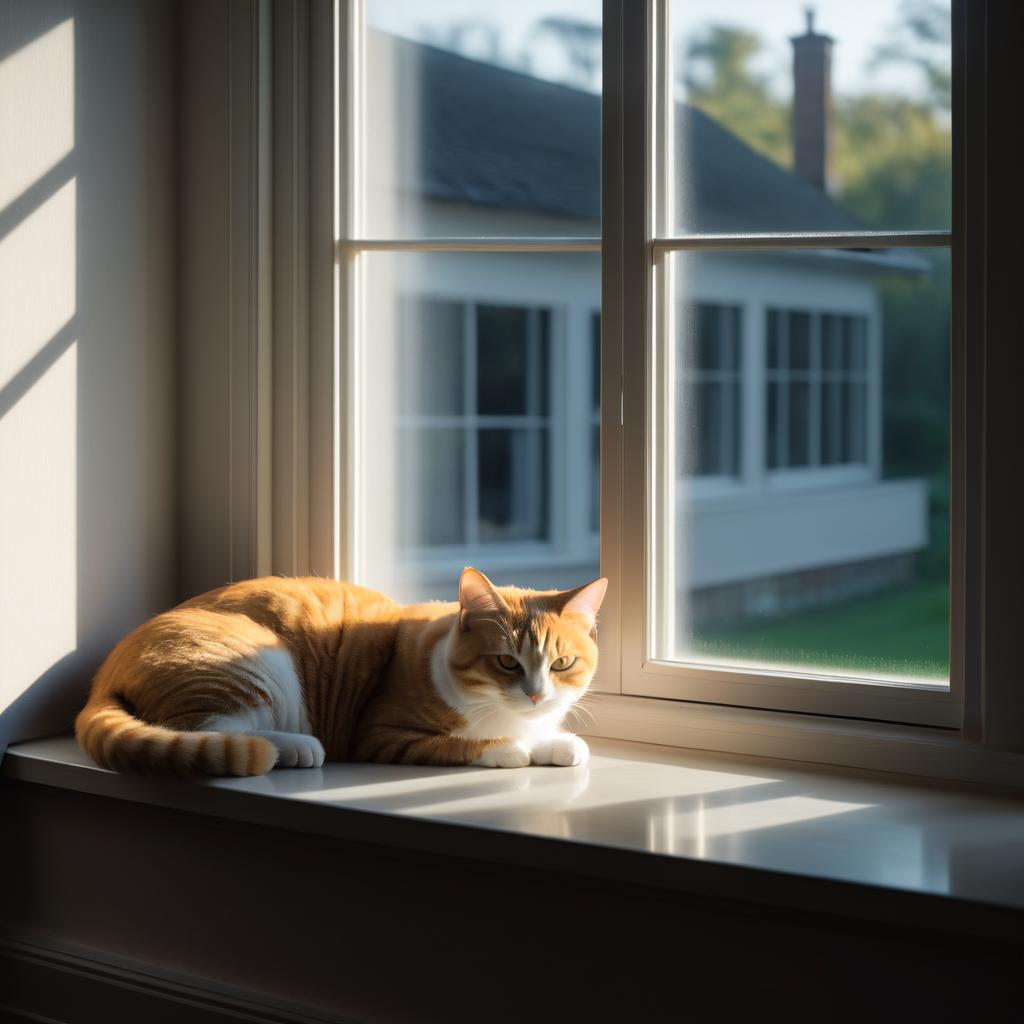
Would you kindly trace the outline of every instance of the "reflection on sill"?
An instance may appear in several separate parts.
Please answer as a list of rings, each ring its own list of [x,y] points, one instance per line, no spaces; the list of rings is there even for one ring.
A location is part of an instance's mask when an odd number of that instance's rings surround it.
[[[1024,910],[1024,819],[1017,799],[929,785],[904,777],[821,769],[795,763],[593,739],[590,764],[570,769],[543,767],[509,770],[332,763],[319,770],[283,770],[253,779],[213,780],[203,784],[147,780],[98,770],[78,749],[72,737],[61,737],[12,746],[2,767],[9,777],[165,806],[373,842],[416,845],[424,833],[394,827],[400,821],[463,827],[431,848],[471,855],[477,836],[493,837],[483,856],[498,856],[501,834],[572,842],[571,863],[582,865],[589,848],[612,848],[628,854],[657,854],[686,877],[696,861],[963,899]],[[627,881],[647,878],[643,861],[627,861],[614,870]]]

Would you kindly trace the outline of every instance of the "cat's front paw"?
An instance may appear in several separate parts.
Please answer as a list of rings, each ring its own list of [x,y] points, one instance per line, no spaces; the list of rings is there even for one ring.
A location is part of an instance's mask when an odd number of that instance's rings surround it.
[[[488,747],[472,764],[479,766],[505,768],[516,768],[528,766],[531,760],[530,750],[523,744],[516,742]]]
[[[589,757],[589,748],[583,740],[573,734],[558,734],[534,744],[532,751],[532,763],[540,765],[572,766],[585,764]]]

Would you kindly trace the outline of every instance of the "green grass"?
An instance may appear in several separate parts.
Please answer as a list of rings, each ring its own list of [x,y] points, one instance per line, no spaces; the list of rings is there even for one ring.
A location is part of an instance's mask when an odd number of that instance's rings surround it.
[[[694,653],[715,658],[774,663],[876,675],[948,678],[948,637],[949,603],[946,583],[921,582],[822,608],[738,626],[705,631],[690,643]]]

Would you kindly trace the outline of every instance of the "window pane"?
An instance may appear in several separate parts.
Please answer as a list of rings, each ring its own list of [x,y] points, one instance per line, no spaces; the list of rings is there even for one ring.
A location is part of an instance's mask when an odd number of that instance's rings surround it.
[[[684,358],[674,360],[675,380],[655,381],[656,419],[675,434],[681,458],[670,481],[660,480],[650,493],[671,495],[671,514],[659,514],[652,558],[657,594],[652,610],[653,657],[683,661],[787,669],[879,679],[948,679],[949,591],[949,253],[922,251],[805,254],[797,261],[788,253],[674,253],[669,260],[676,305],[700,308],[702,291],[713,291],[718,306],[724,289],[731,288],[744,311],[738,321],[742,373],[726,388],[706,370],[698,380]],[[787,322],[810,349],[804,370],[793,370],[781,354],[770,367],[770,345],[785,353]],[[729,442],[709,441],[715,430],[740,422],[727,407],[757,409],[756,430],[738,430]],[[733,487],[706,487],[700,473],[728,474],[745,468]],[[677,317],[677,338],[658,343],[685,347],[688,320]],[[835,303],[835,313],[819,309],[826,300]],[[850,338],[853,356],[841,355]],[[785,302],[784,315],[769,304]]]
[[[420,237],[494,235],[600,235],[600,144],[601,0],[575,0],[569,11],[554,0],[483,5],[447,0],[367,0],[362,121],[366,138],[361,148],[364,189],[361,231],[371,237]]]
[[[363,289],[356,369],[360,375],[361,417],[353,433],[361,445],[357,460],[362,582],[405,600],[453,597],[460,569],[475,564],[498,581],[541,589],[572,586],[598,575],[597,510],[599,411],[594,386],[599,342],[594,312],[600,304],[600,263],[597,254],[373,253],[357,256],[355,277]]]
[[[399,526],[402,543],[409,546],[461,544],[466,539],[463,507],[465,431],[451,428],[406,428],[400,430],[398,437],[398,486],[404,500],[399,504],[400,522]]]
[[[550,372],[548,357],[548,337],[549,311],[517,307],[477,306],[477,412],[481,415],[546,415],[548,410],[548,387]]]
[[[841,379],[830,378],[822,381],[821,447],[822,463],[826,465],[838,464],[849,460],[843,456],[850,454],[844,451],[844,439],[848,432],[848,403],[844,402],[846,395],[846,389]]]
[[[549,475],[548,470],[549,430],[542,428],[513,430],[501,429],[485,429],[478,432],[479,534],[482,541],[548,540]]]
[[[843,317],[844,355],[844,366],[847,370],[864,372],[867,368],[867,320],[863,317]]]
[[[810,404],[810,385],[803,382],[793,382],[788,387],[788,439],[786,444],[787,466],[798,467],[809,465],[810,460],[809,434]]]
[[[465,306],[461,303],[410,297],[399,303],[399,323],[396,337],[398,362],[404,369],[399,378],[399,409],[401,413],[428,415],[460,414],[464,409],[463,375]]]
[[[670,222],[679,232],[851,231],[861,229],[948,229],[951,222],[950,0],[873,0],[868,4],[834,3],[819,6],[817,19],[791,0],[723,4],[718,0],[671,0],[674,101],[675,165],[669,172],[676,185],[676,212]]]
[[[735,476],[739,471],[737,442],[740,430],[740,404],[737,397],[742,345],[739,308],[712,303],[699,303],[695,305],[682,304],[680,308],[677,360],[679,367],[677,445],[680,455],[679,472],[686,475],[707,476]]]
[[[767,313],[766,332],[766,366],[770,369],[778,369],[782,368],[780,338],[782,317],[779,311],[772,309]]]
[[[780,464],[779,453],[781,432],[780,417],[781,408],[780,393],[784,385],[769,379],[766,385],[766,405],[767,409],[765,459],[767,468],[774,469]]]
[[[826,314],[821,317],[822,370],[828,373],[837,373],[846,367],[843,347],[844,343],[843,326],[844,318],[830,314]]]
[[[789,370],[807,372],[810,368],[810,317],[807,313],[791,312],[785,317],[788,328],[788,340],[786,365]]]

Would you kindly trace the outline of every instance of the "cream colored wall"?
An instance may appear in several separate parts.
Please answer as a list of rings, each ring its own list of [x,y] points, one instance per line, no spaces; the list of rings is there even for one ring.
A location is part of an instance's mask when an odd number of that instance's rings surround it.
[[[134,0],[14,0],[0,7],[0,750],[14,740],[66,728],[85,693],[92,670],[118,636],[173,599],[175,468],[173,439],[174,331],[174,13],[171,3]]]

